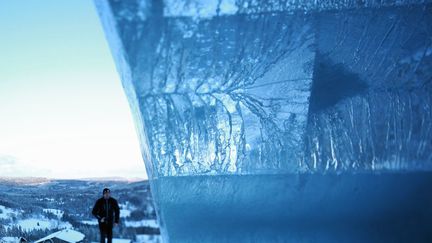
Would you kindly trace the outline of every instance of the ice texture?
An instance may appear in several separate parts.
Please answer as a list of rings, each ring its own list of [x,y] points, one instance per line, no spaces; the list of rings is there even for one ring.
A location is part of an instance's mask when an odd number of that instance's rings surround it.
[[[124,86],[130,86],[138,100],[137,108],[143,120],[143,137],[147,137],[144,145],[150,152],[150,160],[151,175],[155,177],[164,176],[233,173],[255,173],[261,171],[295,170],[298,166],[296,158],[302,153],[303,143],[302,137],[306,127],[315,53],[313,47],[315,37],[308,15],[269,14],[224,16],[216,19],[170,18],[157,17],[142,23],[142,28],[122,22],[119,32],[125,32],[122,36],[125,54],[132,78],[124,81]],[[126,17],[119,15],[120,21]],[[133,31],[127,30],[133,26]]]
[[[432,224],[432,195],[425,189],[431,187],[432,159],[432,1],[396,0],[392,1],[352,0],[339,1],[251,0],[95,0],[96,5],[135,119],[143,156],[157,207],[164,240],[168,242],[271,242],[304,241],[335,242],[379,242],[399,239],[420,242],[432,239],[424,225]],[[381,233],[373,231],[374,226],[383,225]],[[329,226],[315,231],[317,224]],[[343,234],[341,228],[351,232]]]
[[[426,5],[325,13],[317,14],[316,23],[317,49],[313,88],[310,102],[306,148],[307,154],[305,161],[309,161],[309,168],[322,171],[333,170],[430,170],[432,163],[432,118],[432,47],[431,43],[432,31],[432,8],[430,4]]]

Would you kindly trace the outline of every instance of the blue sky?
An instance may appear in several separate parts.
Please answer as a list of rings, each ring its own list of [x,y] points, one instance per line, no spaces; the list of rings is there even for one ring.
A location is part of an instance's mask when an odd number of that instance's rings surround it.
[[[0,176],[41,176],[55,178],[74,178],[116,176],[146,178],[144,166],[140,154],[138,142],[129,108],[95,9],[91,0],[1,0],[0,4],[0,170]]]

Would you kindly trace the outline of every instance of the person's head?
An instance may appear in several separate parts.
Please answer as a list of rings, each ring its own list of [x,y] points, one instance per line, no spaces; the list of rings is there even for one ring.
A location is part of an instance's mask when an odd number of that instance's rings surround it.
[[[108,188],[104,188],[103,191],[103,197],[106,199],[110,198],[110,189]]]

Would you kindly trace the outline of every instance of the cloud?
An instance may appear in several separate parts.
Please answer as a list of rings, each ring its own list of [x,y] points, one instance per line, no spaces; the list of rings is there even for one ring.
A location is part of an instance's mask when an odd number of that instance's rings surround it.
[[[17,158],[13,156],[0,154],[0,166],[3,166],[16,164],[17,160]]]
[[[39,177],[47,174],[51,172],[50,171],[46,169],[42,169],[24,162],[18,158],[12,155],[0,154],[0,177]]]

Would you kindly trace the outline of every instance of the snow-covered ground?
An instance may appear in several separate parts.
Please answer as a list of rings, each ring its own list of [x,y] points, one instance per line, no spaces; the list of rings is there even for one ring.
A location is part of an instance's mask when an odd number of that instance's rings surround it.
[[[130,217],[132,212],[137,209],[136,207],[131,204],[127,201],[125,202],[127,203],[119,204],[120,210],[120,217],[126,219],[123,219],[124,225],[127,227],[144,227],[159,228],[159,225],[156,219],[151,219],[136,221],[127,220],[128,217]]]
[[[2,205],[0,205],[0,219],[9,219],[15,216],[16,216],[21,213],[19,210],[12,209],[4,206]]]
[[[69,222],[65,222],[57,220],[51,219],[47,219],[43,217],[39,217],[41,218],[31,218],[19,220],[13,224],[19,226],[25,231],[30,231],[36,229],[52,229],[56,228],[63,229],[67,229],[72,228],[72,226]]]
[[[140,242],[153,243],[161,243],[162,241],[161,236],[159,235],[151,235],[139,234],[135,236],[136,238],[136,242]]]
[[[120,210],[120,217],[125,218],[130,216],[132,211],[136,210],[136,207],[132,205],[128,202],[121,204],[119,204]]]
[[[114,243],[130,243],[133,241],[129,239],[127,239],[113,238],[112,241]]]
[[[64,222],[60,220],[64,213],[62,210],[54,209],[43,209],[43,212],[48,213],[52,213],[58,217],[58,219],[49,219],[45,217],[47,216],[41,215],[24,215],[24,212],[21,210],[13,209],[0,205],[0,219],[8,219],[10,220],[8,224],[3,226],[9,228],[15,226],[21,227],[22,231],[28,231],[40,229],[42,230],[47,229],[52,229],[56,228],[63,229],[68,229],[73,227],[69,222]],[[14,221],[13,218],[17,218]]]
[[[148,235],[140,234],[135,236],[135,240],[127,239],[113,238],[112,242],[115,243],[129,243],[133,242],[140,243],[161,243],[162,241],[160,235]],[[94,243],[98,243],[96,242],[91,242]]]
[[[19,242],[17,241],[21,238],[17,237],[4,237],[0,238],[0,243],[14,243]]]
[[[80,232],[70,229],[63,229],[65,230],[58,231],[47,236],[43,238],[36,241],[35,242],[35,243],[48,242],[53,241],[50,239],[56,238],[60,240],[62,242],[81,242],[85,237],[85,235]]]
[[[131,243],[132,241],[133,240],[127,239],[113,238],[112,241],[112,243]],[[91,242],[94,243],[99,243],[97,242]],[[140,241],[139,241],[137,242],[142,242]]]
[[[128,227],[146,227],[159,228],[159,226],[157,220],[150,219],[150,220],[132,221],[125,220],[123,221],[125,226]],[[96,225],[98,224],[97,220],[82,220],[81,223],[88,225]]]
[[[96,219],[94,220],[82,220],[81,223],[88,225],[98,225],[98,223]]]
[[[127,209],[120,209],[120,217],[125,218],[130,216],[131,214],[131,210]]]
[[[46,213],[51,213],[55,215],[59,218],[61,218],[63,216],[64,212],[64,211],[57,209],[44,209],[42,210]]]
[[[146,227],[159,228],[159,226],[157,220],[153,219],[148,219],[150,220],[133,221],[125,221],[125,225],[128,227]]]

